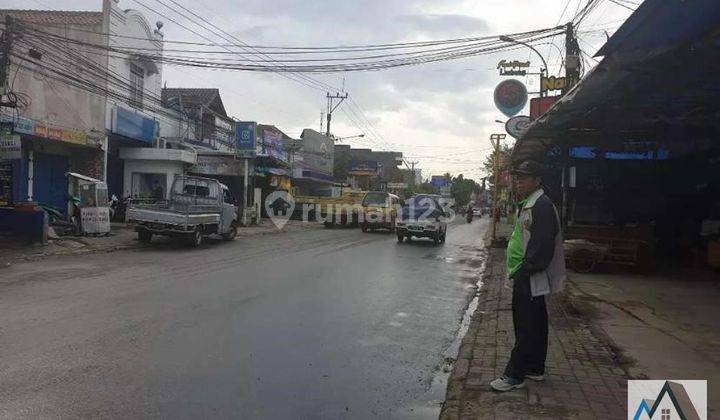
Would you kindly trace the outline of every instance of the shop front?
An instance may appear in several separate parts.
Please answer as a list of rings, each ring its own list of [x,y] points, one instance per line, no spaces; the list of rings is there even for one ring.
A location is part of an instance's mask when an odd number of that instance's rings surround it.
[[[168,198],[168,193],[176,176],[184,175],[196,163],[197,155],[193,150],[173,149],[145,148],[120,148],[118,157],[124,161],[124,168],[122,197],[129,197],[134,200],[141,201],[163,200]]]
[[[104,136],[100,133],[90,133],[52,126],[26,118],[9,116],[3,118],[3,133],[0,137],[0,204],[3,222],[1,227],[19,233],[42,231],[34,224],[45,217],[29,218],[35,220],[30,226],[25,223],[16,223],[18,219],[28,220],[28,214],[46,211],[63,220],[69,220],[72,216],[68,210],[69,206],[68,173],[72,172],[95,178],[103,178]]]
[[[121,150],[154,148],[156,146],[159,126],[156,120],[136,110],[120,105],[114,105],[109,112],[107,161],[107,181],[109,193],[118,197],[129,197],[132,190],[131,184],[125,184],[127,171],[125,167],[127,163],[121,154]],[[153,185],[155,180],[152,180]]]
[[[516,163],[526,159],[541,160],[556,171],[546,181],[562,211],[566,238],[591,242],[591,258],[573,260],[579,269],[591,269],[593,264],[650,270],[662,263],[679,263],[686,266],[720,266],[720,180],[720,125],[717,118],[720,109],[715,92],[720,84],[720,65],[716,27],[719,11],[714,7],[711,14],[699,4],[678,4],[660,8],[652,5],[633,15],[599,52],[604,58],[592,72],[532,124],[527,134],[517,141],[512,158]],[[692,24],[683,16],[693,16]]]

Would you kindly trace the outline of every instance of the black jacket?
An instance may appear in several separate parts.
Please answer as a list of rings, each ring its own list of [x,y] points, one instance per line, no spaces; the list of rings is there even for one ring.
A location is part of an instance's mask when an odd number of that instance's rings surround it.
[[[555,243],[555,238],[558,233],[560,228],[558,222],[554,205],[547,195],[543,194],[536,200],[535,204],[530,210],[532,213],[532,222],[529,228],[530,232],[530,239],[526,248],[524,257],[520,267],[513,276],[513,278],[520,278],[529,277],[535,273],[546,269],[549,265],[554,255]],[[517,217],[524,210],[521,208],[518,212]]]

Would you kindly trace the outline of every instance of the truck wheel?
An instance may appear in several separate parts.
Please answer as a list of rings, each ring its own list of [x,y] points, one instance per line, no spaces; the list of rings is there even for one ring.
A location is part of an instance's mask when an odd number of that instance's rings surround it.
[[[235,222],[233,222],[230,227],[230,230],[226,233],[222,235],[224,240],[229,241],[230,241],[234,240],[237,235],[237,226]]]
[[[141,230],[139,231],[138,232],[138,240],[143,243],[150,243],[152,239],[152,233],[149,231],[145,230]]]
[[[202,243],[203,239],[202,231],[200,227],[197,227],[195,231],[192,234],[190,238],[190,245],[195,248],[199,247]]]

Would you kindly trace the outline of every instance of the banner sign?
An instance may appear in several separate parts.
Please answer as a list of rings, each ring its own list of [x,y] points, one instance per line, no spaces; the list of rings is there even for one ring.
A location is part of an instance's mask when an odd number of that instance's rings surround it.
[[[532,121],[529,116],[516,116],[509,119],[506,123],[505,127],[508,134],[517,139],[522,138],[528,130]]]
[[[527,74],[527,70],[530,66],[530,61],[522,62],[515,60],[511,61],[507,60],[501,60],[498,64],[497,68],[501,76],[524,76]]]
[[[22,158],[21,147],[21,140],[19,135],[0,135],[0,160],[7,160],[20,159]]]
[[[496,106],[502,113],[508,117],[514,116],[524,108],[528,99],[528,93],[524,84],[515,79],[510,79],[502,82],[497,86],[494,92],[494,99]]]
[[[231,156],[221,156],[197,155],[197,161],[190,171],[194,173],[208,175],[241,176],[244,172],[244,161],[235,159]]]
[[[282,134],[274,131],[264,129],[262,132],[262,146],[263,152],[267,155],[275,158],[279,160],[284,162],[288,162],[288,155],[284,152],[284,148],[282,138]]]
[[[254,156],[256,147],[255,143],[256,135],[256,122],[251,122],[239,121],[235,123],[236,154],[245,157],[250,157]]]
[[[75,144],[82,145],[101,147],[103,142],[104,134],[98,133],[86,133],[81,131],[53,128],[47,128],[44,124],[22,117],[13,118],[4,116],[0,118],[0,122],[8,123],[13,125],[13,132],[22,134],[26,134]]]

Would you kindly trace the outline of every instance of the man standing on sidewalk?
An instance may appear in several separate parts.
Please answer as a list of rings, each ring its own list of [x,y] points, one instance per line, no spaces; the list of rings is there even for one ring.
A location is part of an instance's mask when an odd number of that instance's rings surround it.
[[[507,247],[507,273],[513,284],[512,308],[515,337],[515,344],[503,376],[490,383],[492,389],[502,392],[524,387],[526,378],[538,381],[544,380],[548,340],[548,318],[545,300],[545,295],[560,291],[566,276],[563,249],[563,243],[557,211],[551,200],[545,195],[541,185],[542,165],[533,161],[525,161],[512,171],[516,194],[520,198],[515,226]]]

